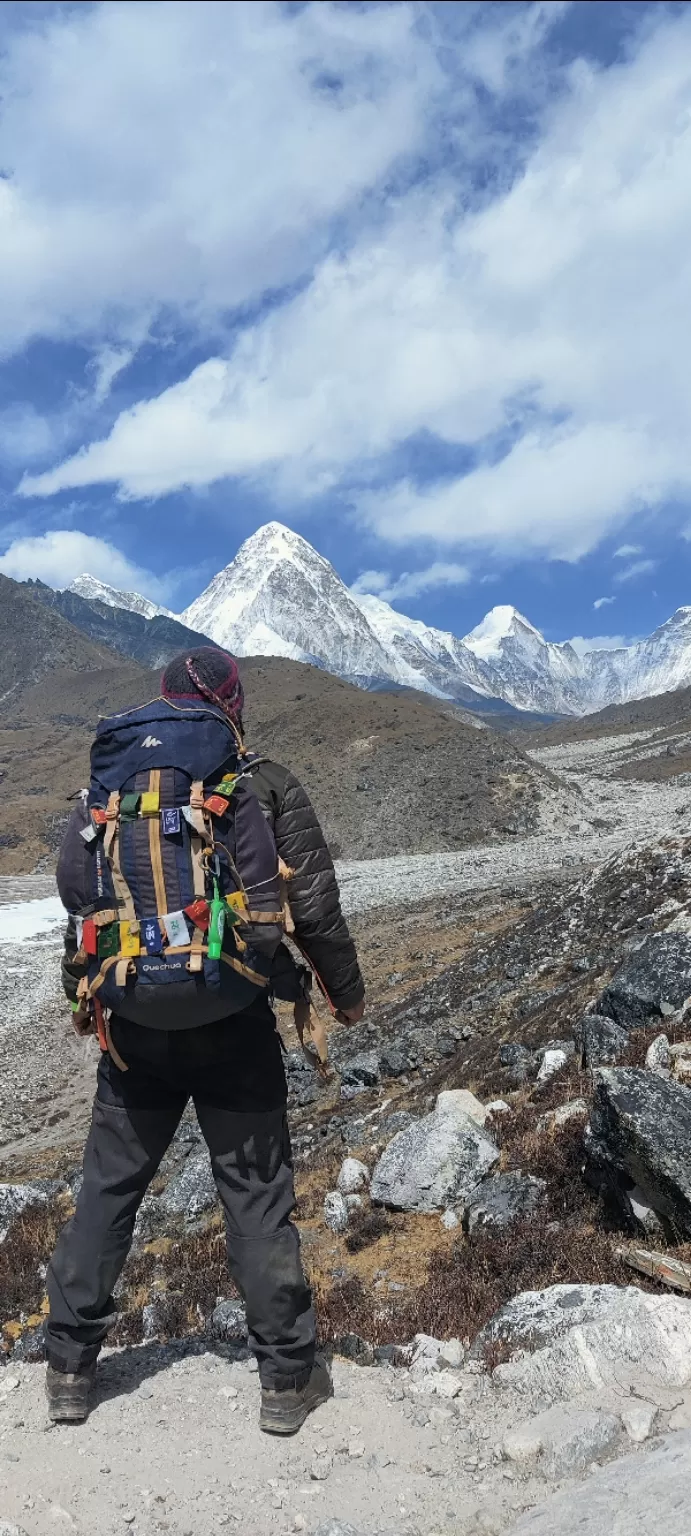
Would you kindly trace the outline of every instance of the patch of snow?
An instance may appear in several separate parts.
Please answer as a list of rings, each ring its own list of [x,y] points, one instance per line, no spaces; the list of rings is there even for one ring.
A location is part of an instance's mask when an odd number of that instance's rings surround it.
[[[49,897],[25,902],[16,902],[0,905],[0,945],[20,945],[41,938],[53,938],[58,936],[56,931],[64,925],[66,920],[66,913],[59,897]]]

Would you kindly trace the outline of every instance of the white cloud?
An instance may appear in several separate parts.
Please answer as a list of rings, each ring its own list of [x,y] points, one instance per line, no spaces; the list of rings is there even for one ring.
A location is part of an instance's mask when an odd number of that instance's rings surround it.
[[[163,601],[168,585],[130,561],[114,546],[106,540],[74,530],[54,530],[39,536],[26,536],[15,539],[0,558],[0,572],[19,581],[35,577],[56,588],[67,587],[76,576],[86,571],[116,588],[140,591],[157,601]]]
[[[406,572],[394,578],[390,571],[370,570],[361,573],[351,589],[358,594],[374,594],[389,602],[397,598],[416,598],[424,592],[442,587],[455,587],[466,583],[472,578],[468,567],[455,563],[436,562],[420,571]]]
[[[580,657],[592,651],[601,650],[615,650],[630,646],[635,643],[635,639],[623,636],[602,636],[589,637],[576,636],[571,638],[568,642]]]
[[[325,250],[331,221],[346,214],[395,162],[418,146],[439,76],[432,49],[417,27],[415,8],[407,4],[351,8],[323,3],[290,8],[264,0],[228,5],[209,0],[140,0],[133,5],[112,3],[55,8],[36,25],[7,32],[0,61],[3,143],[0,189],[0,334],[4,351],[35,335],[117,341],[145,332],[156,315],[169,309],[214,324],[227,309],[302,277]]]
[[[37,496],[96,482],[115,482],[124,496],[147,497],[233,475],[261,480],[294,505],[332,486],[377,485],[352,495],[356,515],[392,544],[415,543],[422,535],[452,549],[479,545],[577,560],[636,511],[691,492],[687,444],[691,331],[691,200],[691,11],[650,13],[624,61],[604,70],[579,62],[558,100],[546,105],[535,145],[508,190],[490,131],[468,112],[469,132],[456,135],[458,181],[448,167],[416,190],[393,197],[354,233],[349,224],[336,254],[319,254],[325,219],[371,185],[404,147],[420,146],[442,107],[448,119],[458,95],[464,112],[471,37],[443,56],[446,95],[408,7],[306,7],[291,16],[267,6],[201,7],[200,36],[180,5],[151,91],[147,63],[161,51],[160,6],[92,10],[79,22],[63,74],[80,65],[79,106],[103,90],[102,44],[113,35],[111,91],[96,106],[95,186],[114,109],[137,56],[143,65],[134,82],[134,127],[125,126],[121,180],[114,147],[108,150],[108,187],[121,187],[118,218],[133,196],[151,246],[133,278],[140,310],[152,297],[161,257],[161,226],[173,259],[163,264],[159,298],[168,304],[208,306],[314,266],[311,280],[173,387],[121,414],[109,434],[46,474],[26,478],[23,491]],[[474,450],[477,466],[469,475],[421,487],[406,480],[382,489],[382,464],[407,437],[425,433]],[[474,33],[475,73],[498,90],[533,46],[525,31],[509,45],[506,32]],[[492,156],[496,193],[480,208],[467,195],[467,164],[486,132]],[[193,104],[201,107],[200,142],[222,127],[223,165],[214,147],[210,172],[195,182],[187,148]],[[333,92],[310,93],[303,79],[311,56],[346,72],[345,100],[334,118]],[[221,15],[231,18],[243,80],[229,74],[217,34]],[[242,169],[224,170],[232,133],[244,121]],[[70,214],[62,135],[53,197]],[[151,159],[139,152],[144,109],[156,119]],[[179,74],[183,96],[182,127],[166,94]],[[250,53],[250,14],[265,31],[260,58]],[[362,60],[367,51],[374,88],[362,99]],[[210,39],[218,44],[220,83],[208,65]],[[44,198],[55,159],[36,170]],[[26,101],[47,77],[43,54]],[[54,99],[54,61],[48,71],[48,114]],[[30,109],[20,102],[11,143]]]
[[[616,602],[616,597],[612,596],[605,596],[594,601],[593,606],[596,611],[604,607],[612,604]]]
[[[652,573],[657,567],[658,561],[651,559],[644,559],[633,562],[615,575],[614,580],[619,583],[623,583],[637,579],[642,576]]]
[[[643,552],[643,546],[634,544],[624,544],[615,550],[613,558],[629,558],[641,555]]]

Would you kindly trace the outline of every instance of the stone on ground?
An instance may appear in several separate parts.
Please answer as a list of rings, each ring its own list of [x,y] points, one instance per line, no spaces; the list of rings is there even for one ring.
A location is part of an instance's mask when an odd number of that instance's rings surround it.
[[[506,1536],[602,1536],[603,1531],[612,1536],[670,1536],[691,1536],[691,1503],[687,1495],[691,1474],[691,1434],[669,1436],[656,1448],[643,1454],[634,1453],[594,1473],[582,1486],[570,1489],[523,1515]]]
[[[558,1284],[542,1290],[524,1292],[517,1295],[497,1311],[477,1336],[472,1349],[473,1358],[480,1358],[487,1343],[501,1341],[516,1349],[537,1349],[558,1339],[573,1328],[609,1315],[613,1307],[618,1310],[621,1298],[634,1298],[640,1294],[635,1287],[622,1288],[608,1285],[578,1285]]]
[[[485,1230],[497,1231],[506,1229],[516,1222],[533,1214],[545,1201],[547,1185],[544,1180],[514,1170],[485,1179],[477,1188],[466,1211],[465,1221],[468,1234],[472,1235]]]
[[[373,1201],[394,1209],[427,1212],[444,1209],[460,1203],[466,1203],[477,1184],[499,1160],[499,1150],[482,1128],[466,1116],[435,1112],[415,1122],[397,1134],[388,1145],[374,1169],[370,1190]]]
[[[648,1439],[652,1432],[658,1413],[657,1405],[633,1397],[622,1409],[620,1415],[623,1426],[630,1440],[635,1443],[643,1443]]]
[[[598,1006],[627,1030],[642,1028],[651,1021],[679,1008],[691,994],[691,937],[682,933],[663,932],[649,936],[639,948],[629,955],[602,994]]]
[[[672,1060],[669,1040],[666,1034],[660,1033],[651,1043],[647,1051],[645,1059],[645,1067],[650,1071],[657,1072],[667,1076],[671,1069]]]
[[[540,1133],[554,1129],[560,1129],[572,1119],[586,1116],[589,1112],[589,1105],[585,1099],[579,1098],[565,1103],[539,1117],[537,1123],[537,1129]]]
[[[539,1470],[553,1480],[582,1473],[594,1460],[598,1459],[612,1448],[620,1436],[621,1426],[619,1420],[611,1414],[591,1409],[579,1409],[570,1404],[555,1407],[510,1430],[504,1438],[503,1451],[508,1459],[522,1463],[539,1457]]]
[[[547,1049],[544,1053],[537,1076],[537,1083],[541,1084],[549,1080],[566,1066],[568,1062],[567,1053],[562,1049]]]
[[[369,1183],[369,1172],[365,1164],[355,1157],[347,1157],[342,1164],[337,1180],[336,1189],[344,1196],[356,1194],[366,1188]]]
[[[688,1155],[691,1142],[691,1090],[675,1081],[641,1069],[600,1069],[597,1075],[591,1123],[591,1141],[595,1154],[601,1146],[608,1160],[628,1180],[638,1186],[656,1212],[670,1220],[678,1234],[691,1236],[691,1160]]]
[[[628,1031],[612,1019],[602,1014],[585,1014],[574,1027],[574,1040],[584,1066],[590,1069],[602,1064],[613,1064],[620,1060],[629,1045]]]
[[[0,1520],[0,1536],[26,1536],[24,1529],[12,1523]]]
[[[437,1098],[435,1107],[438,1114],[444,1113],[465,1115],[480,1125],[484,1125],[489,1111],[474,1094],[468,1090],[460,1089],[458,1090],[447,1090],[440,1093]]]
[[[342,1233],[347,1229],[349,1218],[349,1209],[344,1197],[338,1190],[326,1192],[323,1205],[324,1221],[329,1230],[335,1233]]]

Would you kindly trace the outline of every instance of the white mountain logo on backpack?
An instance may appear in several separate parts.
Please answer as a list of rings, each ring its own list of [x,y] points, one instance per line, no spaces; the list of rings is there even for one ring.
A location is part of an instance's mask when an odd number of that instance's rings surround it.
[[[152,748],[162,744],[160,740],[151,735],[147,735],[141,744],[141,748]]]

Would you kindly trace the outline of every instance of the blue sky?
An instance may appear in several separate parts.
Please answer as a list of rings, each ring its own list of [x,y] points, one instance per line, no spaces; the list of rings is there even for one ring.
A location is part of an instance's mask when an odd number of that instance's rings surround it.
[[[183,608],[259,524],[276,517],[306,535],[350,583],[386,596],[404,611],[462,635],[495,603],[513,602],[552,638],[644,635],[691,597],[691,457],[689,450],[691,310],[691,12],[687,4],[551,3],[275,4],[109,0],[102,4],[0,6],[0,571],[65,585],[83,569]]]

